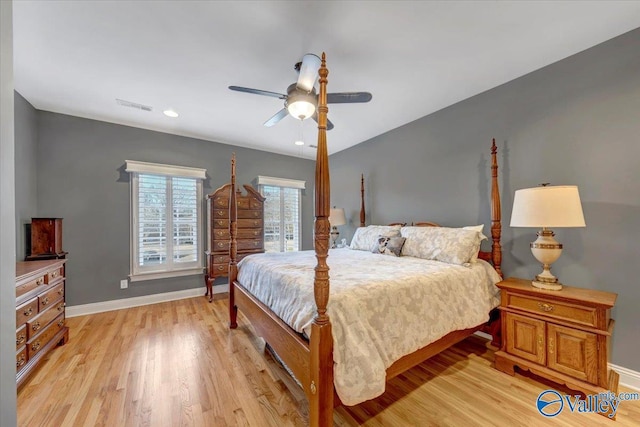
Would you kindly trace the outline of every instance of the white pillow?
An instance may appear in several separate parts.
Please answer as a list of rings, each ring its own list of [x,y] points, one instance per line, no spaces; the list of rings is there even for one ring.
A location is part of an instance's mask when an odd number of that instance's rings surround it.
[[[395,237],[400,236],[400,225],[394,226],[387,226],[371,225],[366,227],[359,227],[356,231],[351,242],[350,249],[371,251],[378,243],[378,237]]]
[[[402,237],[406,238],[402,251],[402,256],[409,256],[461,265],[466,265],[474,261],[477,257],[482,239],[479,231],[460,228],[436,227],[402,227],[401,232]]]
[[[476,231],[479,233],[480,233],[481,240],[488,240],[488,237],[485,235],[483,233],[484,224],[479,224],[481,225],[472,226],[468,226],[462,227],[463,229]]]

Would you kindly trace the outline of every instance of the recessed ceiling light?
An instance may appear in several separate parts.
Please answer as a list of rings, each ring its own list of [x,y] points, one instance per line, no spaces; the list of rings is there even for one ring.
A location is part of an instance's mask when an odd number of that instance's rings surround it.
[[[298,140],[294,142],[295,145],[302,146],[304,145],[304,141]]]
[[[172,118],[177,118],[179,115],[176,111],[171,109],[166,109],[168,110],[164,110],[163,113],[165,115]]]

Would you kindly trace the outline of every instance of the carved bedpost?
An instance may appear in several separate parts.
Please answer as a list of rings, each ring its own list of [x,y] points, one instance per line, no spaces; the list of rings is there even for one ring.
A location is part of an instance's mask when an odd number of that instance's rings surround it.
[[[365,175],[361,174],[361,199],[360,220],[360,227],[364,227],[365,225],[366,217],[365,208],[364,191],[365,193],[364,184],[364,176]]]
[[[310,423],[311,427],[326,426],[333,426],[333,343],[330,319],[326,312],[329,298],[329,268],[326,262],[328,254],[330,225],[328,219],[330,208],[330,185],[328,155],[326,135],[328,109],[327,104],[327,81],[328,71],[324,52],[319,72],[318,127],[318,137],[315,180],[315,248],[317,260],[314,279],[314,295],[317,311],[312,327],[310,341],[311,362],[310,383],[305,391],[309,399],[310,407]]]
[[[236,189],[236,164],[235,153],[233,153],[231,161],[231,182],[229,200],[229,226],[230,238],[229,255],[230,257],[228,273],[229,285],[229,306],[230,326],[231,330],[237,328],[237,307],[235,306],[234,283],[237,278],[237,243],[236,239],[237,235],[237,212]]]
[[[501,241],[501,205],[498,178],[497,148],[494,137],[492,142],[491,153],[491,157],[492,161],[491,166],[492,175],[491,194],[491,216],[492,252],[492,262],[495,269],[500,276],[502,276],[501,266],[502,254],[500,239]]]

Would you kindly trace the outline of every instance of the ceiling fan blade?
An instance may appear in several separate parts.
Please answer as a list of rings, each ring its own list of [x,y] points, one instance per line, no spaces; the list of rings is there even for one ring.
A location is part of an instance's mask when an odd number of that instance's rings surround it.
[[[264,123],[265,128],[266,127],[270,127],[276,124],[280,121],[285,117],[287,116],[288,112],[286,108],[284,108],[277,112],[277,113]]]
[[[311,92],[318,77],[318,71],[321,65],[321,59],[316,55],[310,53],[303,56],[299,69],[299,75],[297,83],[297,87],[307,92]],[[297,63],[296,68],[297,70]]]
[[[229,86],[230,91],[231,90],[248,93],[260,95],[273,97],[281,99],[286,99],[287,95],[282,94],[273,92],[256,89],[249,88],[236,86]]]
[[[369,102],[372,98],[372,94],[368,92],[344,92],[340,93],[327,93],[327,104],[344,103],[364,103]]]
[[[332,130],[334,127],[333,123],[327,118],[327,130]],[[318,122],[318,116],[316,111],[312,117],[314,121]]]

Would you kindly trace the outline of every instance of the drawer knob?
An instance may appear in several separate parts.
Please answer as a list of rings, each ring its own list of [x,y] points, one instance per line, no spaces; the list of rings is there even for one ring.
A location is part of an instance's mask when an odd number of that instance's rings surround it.
[[[39,321],[37,322],[36,322],[32,325],[32,329],[34,332],[40,329],[41,327],[41,325]]]
[[[62,328],[63,327],[65,322],[64,319],[61,319],[57,324],[59,328]]]
[[[55,271],[51,273],[51,277],[54,278],[58,276],[58,271]]]
[[[224,243],[220,242],[216,243],[218,244],[218,247],[224,247]]]
[[[25,335],[21,335],[16,338],[16,345],[20,345],[25,342],[26,337]]]
[[[225,213],[222,211],[218,211],[218,213],[220,216],[224,216]]]
[[[41,345],[39,341],[32,343],[31,348],[32,352],[33,350],[34,352],[39,350]]]
[[[224,266],[218,266],[218,270],[221,271],[225,270],[224,269]]]
[[[64,307],[64,304],[59,304],[61,305],[58,305],[57,309],[59,312],[63,311]]]
[[[43,284],[44,282],[44,278],[42,277],[36,280],[36,285],[38,286]]]
[[[222,231],[217,231],[216,235],[217,234],[219,236],[223,236],[224,234],[224,232]]]
[[[254,236],[258,236],[259,232],[258,231],[254,231]]]
[[[218,220],[217,223],[217,224],[222,226],[223,224],[224,226],[224,222],[222,220]]]
[[[254,221],[254,225],[256,225],[256,227],[259,223],[259,221]]]
[[[64,292],[63,288],[60,288],[57,292],[58,294],[62,296]]]
[[[49,303],[49,299],[48,296],[46,297],[42,300],[42,305],[47,305]]]
[[[546,303],[540,303],[539,301],[538,306],[541,310],[542,310],[546,312],[551,312],[554,308],[554,306]]]
[[[16,367],[18,368],[24,365],[26,361],[24,355],[21,355],[19,359],[16,362]]]
[[[29,307],[28,309],[23,312],[24,316],[28,317],[32,315],[33,313],[33,307]]]

